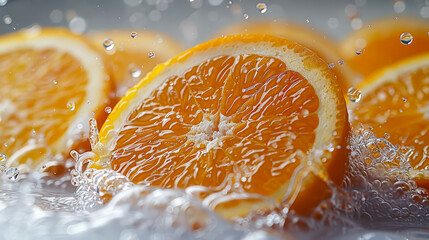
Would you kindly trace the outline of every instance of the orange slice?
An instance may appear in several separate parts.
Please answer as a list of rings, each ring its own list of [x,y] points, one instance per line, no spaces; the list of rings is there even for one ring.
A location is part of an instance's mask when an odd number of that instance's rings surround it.
[[[340,49],[342,57],[345,61],[353,70],[362,75],[362,77],[367,77],[376,71],[409,57],[421,54],[429,51],[429,44],[428,25],[427,21],[417,19],[400,17],[396,19],[392,18],[382,19],[367,23],[365,26],[369,26],[353,32],[342,41]],[[413,37],[413,41],[408,45],[401,43],[400,36],[404,33],[410,33]]]
[[[90,33],[88,36],[95,46],[105,53],[106,65],[115,84],[118,98],[122,97],[126,91],[133,86],[143,77],[154,68],[157,64],[161,63],[178,54],[184,50],[182,46],[176,41],[170,37],[159,32],[147,30],[109,30]],[[107,44],[112,44],[111,48]],[[108,39],[107,43],[103,42]],[[108,43],[110,39],[112,42]]]
[[[73,145],[84,138],[83,134],[87,132],[88,119],[97,115],[104,110],[103,105],[110,87],[108,76],[104,70],[104,65],[99,53],[91,47],[90,43],[82,37],[71,33],[67,30],[54,28],[50,29],[31,28],[27,30],[0,37],[0,99],[0,153],[8,156],[7,166],[18,166],[22,170],[35,169],[39,168],[49,159],[58,158],[58,155],[67,157]]]
[[[300,44],[308,48],[314,52],[328,64],[331,64],[332,70],[335,74],[340,85],[344,93],[347,92],[347,89],[355,84],[353,73],[347,64],[344,64],[343,59],[341,59],[338,49],[336,45],[336,41],[322,33],[304,26],[298,25],[291,23],[279,21],[260,20],[258,21],[248,21],[248,22],[230,26],[220,31],[218,35],[222,34],[227,35],[243,33],[251,33],[266,34],[285,38]]]
[[[300,214],[309,214],[329,193],[325,180],[341,183],[344,173],[346,158],[346,138],[348,125],[344,99],[332,73],[323,61],[309,50],[285,39],[263,35],[235,35],[216,39],[199,45],[158,66],[122,98],[107,119],[100,132],[100,144],[92,150],[100,157],[93,167],[110,168],[126,176],[134,183],[169,188],[186,188],[190,186],[203,186],[209,189],[203,196],[206,205],[228,218],[243,215],[256,206],[261,210],[266,204],[252,194],[258,194],[285,204]]]
[[[429,77],[429,53],[404,60],[383,70],[378,72],[365,80],[360,87],[362,94],[362,99],[356,103],[350,103],[350,108],[352,113],[353,124],[357,127],[360,122],[367,128],[372,128],[372,130],[377,137],[383,137],[385,133],[390,135],[388,140],[392,143],[414,148],[413,154],[409,158],[409,162],[415,171],[411,171],[411,176],[417,180],[417,182],[429,189],[429,172],[426,171],[429,165],[428,153],[429,137]]]

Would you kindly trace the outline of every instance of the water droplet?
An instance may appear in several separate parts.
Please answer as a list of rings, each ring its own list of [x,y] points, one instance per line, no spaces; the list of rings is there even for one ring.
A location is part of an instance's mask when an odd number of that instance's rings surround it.
[[[54,23],[58,23],[62,21],[63,19],[63,12],[57,9],[53,9],[49,15],[50,20]]]
[[[244,19],[248,19],[249,18],[248,14],[243,14]]]
[[[137,65],[132,63],[132,64],[129,65],[129,71],[131,75],[133,78],[137,78],[141,76],[142,71],[141,70]]]
[[[72,32],[80,34],[84,33],[87,27],[86,20],[83,18],[79,16],[75,16],[69,23],[69,27]]]
[[[8,25],[12,23],[12,19],[9,15],[5,15],[3,18],[4,23]]]
[[[256,7],[259,11],[261,13],[265,13],[267,11],[267,7],[266,3],[258,3],[256,6]]]
[[[155,53],[151,51],[148,53],[148,57],[150,58],[154,58],[155,57]]]
[[[70,102],[67,103],[67,107],[70,111],[74,111],[75,109],[75,103],[70,101]]]
[[[108,50],[108,51],[113,49],[114,47],[114,43],[112,39],[108,38],[104,39],[103,43],[103,47],[107,50]]]
[[[309,114],[309,110],[305,109],[304,108],[301,112],[301,113],[303,117],[307,117]]]
[[[393,5],[393,8],[396,13],[401,13],[406,9],[406,5],[404,1],[395,1]]]
[[[355,102],[359,102],[361,98],[361,91],[359,89],[352,87],[348,89],[347,95],[350,101]]]
[[[54,85],[57,85],[59,83],[55,80],[52,81]]]
[[[8,2],[8,0],[0,0],[0,7],[1,7],[5,6]]]
[[[7,158],[7,156],[5,154],[1,153],[0,154],[0,165],[3,165],[5,162]]]
[[[390,138],[390,134],[386,133],[384,133],[384,137],[385,139],[389,139]]]
[[[35,135],[36,134],[36,130],[34,129],[32,129],[31,133],[32,131],[32,135]]]
[[[332,69],[335,67],[335,64],[333,63],[329,63],[328,66],[331,70]]]
[[[339,65],[343,65],[344,64],[344,60],[340,59],[338,62]]]
[[[131,36],[132,38],[136,38],[138,34],[136,33],[138,32],[131,32]]]
[[[361,48],[357,48],[355,51],[355,52],[357,55],[361,55],[362,53],[362,49]]]
[[[407,32],[405,32],[401,34],[400,37],[400,41],[403,45],[407,45],[411,44],[413,40],[413,36],[409,33]]]
[[[404,103],[408,101],[407,100],[406,98],[402,98],[402,99]]]
[[[112,107],[109,106],[105,107],[105,112],[109,114],[110,114],[112,109],[110,108]]]
[[[306,22],[307,24],[311,22],[310,21],[309,19],[306,19]]]
[[[18,178],[19,174],[19,172],[17,168],[13,167],[8,169],[7,169],[5,173],[7,177],[11,180],[16,180]]]

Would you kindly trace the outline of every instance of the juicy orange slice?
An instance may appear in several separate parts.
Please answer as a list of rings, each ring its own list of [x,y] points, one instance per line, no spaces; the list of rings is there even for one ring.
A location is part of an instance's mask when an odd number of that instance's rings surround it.
[[[400,17],[396,19],[392,18],[382,19],[367,23],[368,27],[364,27],[359,30],[352,33],[343,40],[340,49],[342,57],[349,66],[355,71],[365,77],[367,77],[376,71],[409,57],[418,55],[429,51],[429,45],[428,26],[427,21],[417,19]],[[413,37],[413,41],[407,45],[402,43],[400,38],[403,33],[410,33]]]
[[[429,81],[428,77],[429,73],[429,53],[402,61],[390,67],[378,72],[364,81],[359,88],[362,90],[362,99],[356,103],[350,103],[350,108],[352,112],[353,125],[357,126],[361,123],[367,128],[371,128],[374,133],[377,137],[383,137],[385,133],[390,135],[388,140],[392,143],[414,148],[413,154],[409,157],[409,162],[415,171],[411,172],[412,177],[427,187],[429,182],[429,174],[425,171],[429,165],[428,153],[429,137],[428,129],[429,123]]]
[[[82,134],[88,131],[84,129],[88,124],[88,119],[104,110],[102,106],[106,98],[110,86],[108,76],[104,70],[103,62],[98,52],[92,48],[90,43],[80,36],[75,35],[66,30],[60,29],[47,29],[33,28],[0,37],[0,99],[0,152],[8,156],[7,166],[18,166],[22,170],[39,168],[45,163],[44,159],[52,159],[55,155],[68,156],[71,148],[78,140],[83,138]]]
[[[251,194],[258,194],[289,205],[299,214],[309,214],[329,193],[325,180],[331,180],[337,183],[342,181],[346,162],[345,149],[348,122],[344,99],[331,71],[321,59],[307,49],[285,39],[263,35],[236,35],[216,39],[199,45],[158,66],[122,98],[107,119],[100,132],[100,144],[93,151],[100,157],[94,167],[110,168],[126,176],[134,183],[169,188],[186,188],[194,185],[207,187],[210,191],[204,194],[204,203],[228,218],[243,215],[256,205],[261,208],[266,205]]]
[[[133,86],[143,77],[149,72],[158,64],[163,62],[183,51],[183,47],[176,41],[172,38],[159,32],[147,30],[109,30],[90,33],[88,36],[95,46],[105,53],[106,65],[114,83],[117,89],[117,97],[122,97],[126,91]]]
[[[341,59],[340,54],[336,45],[336,41],[322,33],[304,26],[294,24],[289,22],[262,20],[256,21],[247,21],[244,23],[230,26],[220,31],[218,35],[224,34],[227,35],[243,33],[251,33],[266,34],[285,38],[298,43],[308,48],[314,52],[325,61],[328,65],[331,64],[332,70],[336,76],[338,82],[344,93],[348,90],[347,89],[355,84],[353,73],[349,66]]]

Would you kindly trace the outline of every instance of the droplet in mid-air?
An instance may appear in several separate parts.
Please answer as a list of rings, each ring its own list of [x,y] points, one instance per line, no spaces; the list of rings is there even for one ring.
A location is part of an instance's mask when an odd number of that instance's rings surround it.
[[[347,94],[348,97],[350,101],[355,102],[359,102],[361,98],[361,91],[359,89],[352,87],[348,89]]]
[[[155,57],[155,53],[151,51],[148,53],[148,57],[150,58],[154,58]]]
[[[361,55],[363,51],[362,50],[361,48],[357,48],[355,51],[355,52],[357,55]]]
[[[112,109],[110,108],[112,107],[109,106],[105,107],[105,112],[108,114],[110,114]]]
[[[108,51],[113,49],[114,47],[114,43],[112,39],[108,38],[104,39],[103,43],[103,47],[107,50],[108,50]]]
[[[138,32],[131,32],[131,36],[132,38],[136,38],[138,34],[136,33]]]
[[[329,63],[328,66],[331,70],[332,69],[335,67],[335,64],[333,63]]]
[[[267,11],[267,7],[266,3],[258,3],[256,6],[256,7],[259,11],[261,13],[265,13]]]
[[[71,102],[71,101],[67,103],[67,107],[70,111],[74,111],[75,110],[75,106],[74,102]]]
[[[402,100],[404,103],[408,101],[407,100],[406,98],[402,98]]]
[[[343,65],[344,64],[344,60],[340,59],[338,62],[339,65]]]
[[[142,71],[141,70],[138,65],[131,63],[133,64],[130,64],[128,68],[129,68],[129,72],[133,78],[137,78],[141,76]]]
[[[0,165],[3,165],[5,162],[7,158],[7,156],[5,154],[1,153],[0,154]]]
[[[407,32],[405,32],[401,34],[400,37],[400,41],[403,45],[407,45],[411,44],[413,40],[413,36],[409,33]]]
[[[244,19],[248,19],[249,18],[248,14],[243,14]]]

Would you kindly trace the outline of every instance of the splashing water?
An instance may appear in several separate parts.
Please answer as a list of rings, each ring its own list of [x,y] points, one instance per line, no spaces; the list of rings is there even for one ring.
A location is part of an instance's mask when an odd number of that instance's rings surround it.
[[[173,239],[218,239],[222,238],[243,239],[287,239],[292,235],[299,239],[332,239],[336,236],[356,236],[357,240],[362,235],[356,235],[356,231],[365,232],[373,236],[385,236],[387,232],[366,230],[362,227],[383,229],[402,226],[425,227],[429,222],[428,194],[425,189],[419,188],[410,178],[409,172],[413,170],[406,160],[412,153],[412,148],[393,146],[386,138],[377,138],[370,132],[362,130],[355,130],[349,139],[350,161],[346,178],[342,187],[332,186],[332,197],[319,205],[310,217],[299,216],[278,205],[270,212],[251,214],[245,218],[236,219],[234,223],[227,222],[205,206],[194,194],[202,189],[194,186],[183,190],[161,189],[155,187],[134,185],[124,176],[111,170],[105,164],[104,169],[93,168],[97,156],[91,152],[80,154],[75,151],[70,152],[72,157],[76,162],[75,169],[60,179],[52,179],[42,173],[36,172],[13,179],[7,172],[15,171],[5,168],[0,174],[0,239],[79,239],[84,238],[99,239],[101,235],[106,239],[145,239],[150,238]],[[100,143],[95,119],[91,119],[89,123],[91,147],[98,153],[103,153],[104,146]],[[421,239],[428,237],[428,233],[417,232]],[[396,239],[400,236],[389,232]],[[6,156],[0,155],[4,159],[1,163],[5,162]]]

